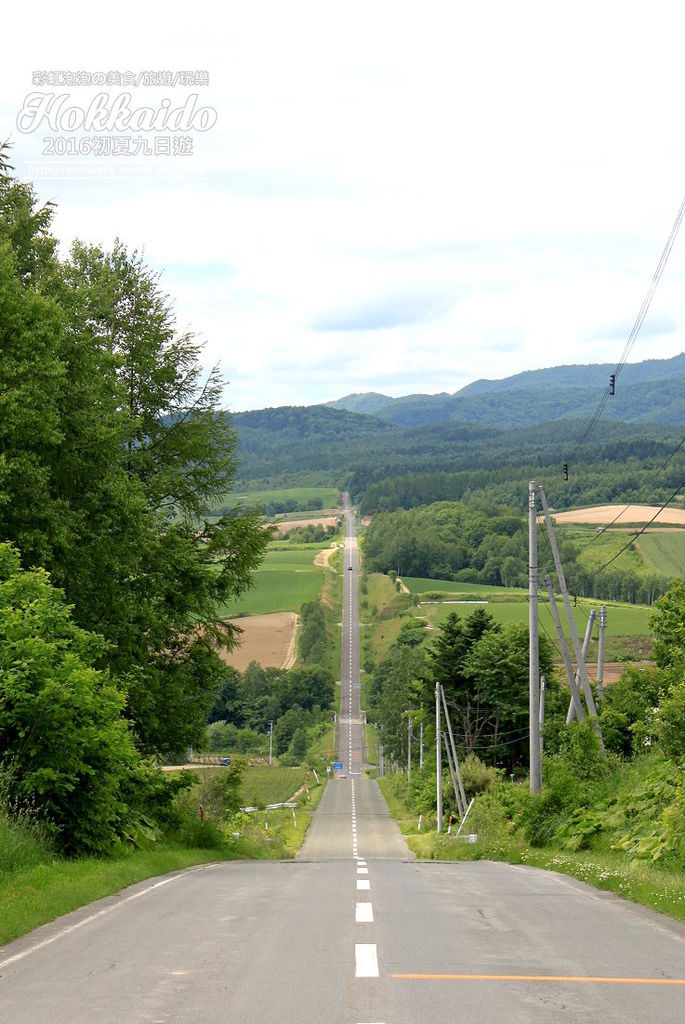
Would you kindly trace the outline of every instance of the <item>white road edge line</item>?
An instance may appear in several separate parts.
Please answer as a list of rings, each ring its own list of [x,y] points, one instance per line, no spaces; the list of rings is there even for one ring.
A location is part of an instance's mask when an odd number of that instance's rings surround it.
[[[355,976],[359,978],[379,977],[379,973],[376,944],[359,943],[355,945],[355,959],[356,967]]]
[[[178,880],[191,873],[207,868],[209,865],[202,865],[157,882],[136,893],[122,899],[111,906],[105,908],[62,930],[54,935],[10,957],[0,961],[0,969],[4,968],[23,959],[33,953],[78,930],[88,924],[108,914],[124,905],[145,895],[154,890]]]

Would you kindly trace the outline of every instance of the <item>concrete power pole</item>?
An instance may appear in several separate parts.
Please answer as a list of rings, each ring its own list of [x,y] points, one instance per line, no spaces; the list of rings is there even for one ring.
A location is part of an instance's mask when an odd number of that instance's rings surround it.
[[[555,598],[552,582],[549,576],[545,576],[543,581],[548,593],[550,607],[555,625],[573,701],[578,719],[582,721],[585,717],[577,681],[573,669]]]
[[[435,694],[436,724],[436,792],[437,814],[437,832],[442,833],[442,763],[441,740],[440,701],[440,684],[436,681]]]
[[[534,481],[529,481],[529,721],[530,787],[531,793],[538,793],[541,788],[541,762],[539,710],[540,706],[539,683],[538,591],[537,523],[536,504],[536,486]]]
[[[604,654],[605,642],[606,618],[606,606],[602,605],[600,608],[599,641],[598,652],[597,681],[598,685],[598,699],[602,699],[603,695]]]
[[[271,719],[269,722],[269,765],[271,768],[272,764],[273,738],[273,722]]]
[[[407,773],[407,779],[409,783],[411,780],[411,752],[412,730],[412,721],[410,717],[408,720],[408,750]]]
[[[419,764],[421,771],[423,771],[424,763],[424,749],[423,730],[424,728],[423,721],[421,721],[420,726],[420,759]]]
[[[582,650],[583,660],[585,661],[588,653],[594,621],[597,613],[592,609],[589,614]],[[572,696],[567,714],[566,723],[568,725],[572,722],[575,715],[575,704]],[[577,687],[579,683],[579,674],[577,673],[575,677]]]
[[[545,711],[545,698],[546,680],[543,674],[540,679],[540,708],[539,713],[540,735],[540,749],[542,753],[544,745],[543,731]]]
[[[585,664],[571,607],[563,569],[560,558],[550,514],[543,488],[539,486],[539,492],[545,516],[545,520],[560,588],[564,605],[570,633],[586,704],[593,728],[600,741],[603,750],[604,748],[600,726]]]

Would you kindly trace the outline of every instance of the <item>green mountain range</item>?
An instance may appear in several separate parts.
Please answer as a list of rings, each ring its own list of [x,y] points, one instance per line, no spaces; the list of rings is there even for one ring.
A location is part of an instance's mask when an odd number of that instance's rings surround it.
[[[566,418],[581,419],[591,417],[615,369],[613,364],[570,365],[523,372],[501,380],[478,380],[451,394],[424,395],[418,394],[394,399],[374,392],[348,395],[327,405],[333,408],[369,415],[399,426],[414,428],[456,421],[485,424],[510,429]],[[638,423],[658,423],[672,425],[685,423],[685,352],[667,360],[649,360],[624,366],[616,383],[615,395],[608,402],[603,415],[604,419]]]

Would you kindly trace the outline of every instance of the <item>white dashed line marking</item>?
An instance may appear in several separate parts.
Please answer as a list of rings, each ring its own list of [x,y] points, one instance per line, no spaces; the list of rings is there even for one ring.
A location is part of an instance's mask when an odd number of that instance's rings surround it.
[[[379,975],[377,952],[376,944],[355,944],[355,951],[356,977],[378,977]]]
[[[373,905],[369,902],[356,902],[356,908],[355,923],[373,923],[374,919],[373,914]]]
[[[357,879],[357,890],[360,891],[364,890],[366,891],[370,890],[370,881],[367,879]]]

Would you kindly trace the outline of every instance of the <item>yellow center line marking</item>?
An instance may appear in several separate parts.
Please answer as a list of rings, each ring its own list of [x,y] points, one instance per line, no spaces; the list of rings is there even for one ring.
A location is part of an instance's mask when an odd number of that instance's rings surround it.
[[[618,984],[685,986],[685,979],[641,978],[606,977],[588,976],[556,976],[534,975],[492,974],[449,974],[427,973],[393,973],[391,978],[401,980],[434,980],[479,981],[509,981],[532,982]]]

